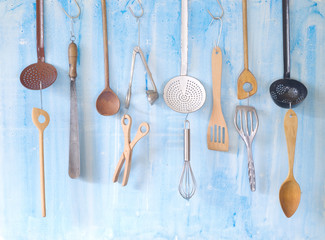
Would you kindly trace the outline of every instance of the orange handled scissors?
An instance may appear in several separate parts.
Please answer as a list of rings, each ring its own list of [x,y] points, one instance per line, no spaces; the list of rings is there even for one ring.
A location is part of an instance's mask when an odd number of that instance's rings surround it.
[[[121,170],[124,163],[126,161],[123,180],[122,185],[123,186],[127,185],[131,167],[132,153],[134,147],[137,142],[142,138],[148,134],[150,127],[149,129],[149,124],[145,122],[141,123],[137,131],[135,138],[131,141],[130,138],[130,131],[132,122],[132,118],[128,115],[127,114],[122,117],[121,122],[124,135],[124,150],[117,165],[113,178],[113,182],[117,181]],[[125,120],[127,120],[127,123],[125,123]]]

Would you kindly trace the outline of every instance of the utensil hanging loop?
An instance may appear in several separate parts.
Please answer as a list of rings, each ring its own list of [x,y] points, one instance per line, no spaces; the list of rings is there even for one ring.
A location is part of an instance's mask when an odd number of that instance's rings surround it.
[[[137,0],[138,3],[141,9],[141,14],[137,16],[133,11],[130,6],[128,8],[133,16],[138,20],[142,17],[144,13],[144,9],[143,8],[140,0]]]
[[[75,0],[73,1],[76,3],[78,10],[78,14],[76,16],[72,16],[68,14],[62,6],[61,7],[64,12],[68,18],[69,16],[70,19],[74,19],[79,17],[81,13],[81,9],[77,1]]]
[[[222,18],[224,14],[224,10],[219,0],[217,0],[218,4],[221,9],[222,12],[221,13],[219,16],[214,16],[208,9],[207,11],[212,18],[212,22],[211,20],[210,25],[212,24],[214,20],[218,21],[218,20],[220,21],[220,25],[218,39],[215,44],[215,46],[216,48],[219,44],[222,30],[223,26],[223,22]]]

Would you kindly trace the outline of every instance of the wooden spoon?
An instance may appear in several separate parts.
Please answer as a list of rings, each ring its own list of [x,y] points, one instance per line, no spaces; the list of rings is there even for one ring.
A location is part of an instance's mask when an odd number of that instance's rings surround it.
[[[102,5],[102,17],[103,33],[104,53],[105,75],[105,87],[101,94],[99,96],[96,102],[96,106],[97,110],[101,115],[108,116],[116,114],[119,110],[120,106],[120,102],[118,97],[112,90],[109,86],[109,74],[108,53],[108,48],[107,27],[107,21],[106,6],[106,2],[107,1],[103,0],[101,1]]]
[[[296,138],[298,125],[298,121],[296,113],[291,109],[287,111],[284,120],[284,126],[287,144],[289,164],[289,171],[288,175],[286,179],[283,183],[280,189],[279,196],[281,206],[284,213],[289,218],[294,214],[298,207],[300,202],[301,194],[300,186],[296,181],[293,174],[293,170],[295,150]]]
[[[244,51],[244,69],[242,73],[240,75],[237,82],[237,95],[238,99],[245,99],[253,95],[257,92],[257,83],[255,78],[251,72],[249,71],[248,64],[248,48],[247,27],[247,0],[243,0],[243,4],[242,8],[243,14],[243,31]],[[246,82],[247,83],[251,85],[251,89],[248,91],[244,90],[244,86]]]
[[[32,111],[32,120],[34,124],[39,130],[39,147],[40,167],[40,176],[41,196],[42,216],[46,218],[46,213],[45,194],[45,187],[44,166],[44,153],[43,134],[45,129],[48,125],[50,121],[50,119],[49,114],[45,111],[41,109],[37,108],[33,108]],[[39,120],[40,115],[44,116],[45,120],[42,124]]]

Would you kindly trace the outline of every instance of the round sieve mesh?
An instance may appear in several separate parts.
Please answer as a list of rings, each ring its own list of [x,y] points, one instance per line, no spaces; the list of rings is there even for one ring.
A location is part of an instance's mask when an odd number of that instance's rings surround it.
[[[42,82],[42,89],[44,89],[48,87],[54,83],[57,77],[57,72],[55,68],[50,64],[49,64],[41,62],[30,65],[23,70],[20,76],[20,80],[23,86],[24,86],[29,89],[35,90],[39,90],[40,88],[40,82]]]
[[[206,97],[206,92],[201,82],[196,79],[192,77],[186,76],[179,76],[170,80],[166,85],[164,89],[164,100],[168,107],[177,112],[184,113],[190,113],[196,111],[202,107],[205,101]]]

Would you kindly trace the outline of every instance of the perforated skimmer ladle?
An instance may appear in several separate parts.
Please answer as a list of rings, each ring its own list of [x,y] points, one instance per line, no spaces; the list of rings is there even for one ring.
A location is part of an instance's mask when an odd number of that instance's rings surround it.
[[[187,75],[188,51],[188,0],[182,0],[181,15],[181,75],[170,80],[164,87],[164,100],[167,106],[173,110],[180,113],[190,113],[199,110],[203,105],[206,99],[206,91],[200,81]],[[189,122],[186,118],[184,129],[184,167],[179,186],[179,191],[182,197],[188,200],[194,195],[196,187],[196,183],[194,175],[190,165],[190,133]]]
[[[57,72],[54,66],[45,62],[44,43],[44,0],[36,0],[36,9],[37,41],[37,54],[38,62],[30,65],[23,70],[20,76],[20,80],[23,86],[29,89],[33,90],[37,90],[44,89],[48,87],[54,83],[57,77]]]
[[[305,99],[308,93],[307,89],[304,84],[296,80],[290,78],[290,39],[289,6],[289,0],[282,0],[283,26],[283,49],[284,71],[284,75],[283,79],[280,79],[272,83],[270,87],[270,93],[273,100],[277,105],[283,108],[288,108],[295,107]]]
[[[203,105],[205,101],[206,97],[206,92],[203,86],[200,81],[194,78],[187,75],[188,69],[188,0],[182,0],[181,33],[181,75],[176,77],[172,79],[165,85],[164,90],[164,100],[168,107],[177,112],[182,113],[190,113],[199,110]]]

